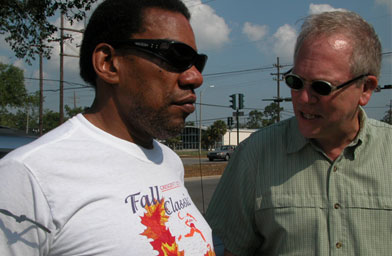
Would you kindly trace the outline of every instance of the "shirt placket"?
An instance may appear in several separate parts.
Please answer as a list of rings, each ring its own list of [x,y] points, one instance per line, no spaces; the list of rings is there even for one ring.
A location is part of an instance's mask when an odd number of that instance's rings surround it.
[[[328,190],[329,205],[328,206],[328,221],[329,235],[330,255],[347,255],[347,226],[345,204],[343,199],[344,197],[343,192],[345,191],[344,187],[345,185],[342,178],[341,171],[341,165],[342,156],[341,156],[332,163],[329,172],[329,177],[327,186]]]

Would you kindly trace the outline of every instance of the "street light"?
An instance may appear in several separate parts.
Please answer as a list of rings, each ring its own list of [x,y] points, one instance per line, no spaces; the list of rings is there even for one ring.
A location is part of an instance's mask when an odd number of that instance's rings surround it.
[[[202,91],[203,93],[206,89],[216,87],[213,85],[209,85],[211,86],[206,87],[202,90],[200,90],[199,103],[200,104],[199,107],[199,158],[201,155],[201,137],[202,131],[201,133],[202,123]]]
[[[203,178],[201,166],[201,159],[200,161],[201,153],[201,137],[202,131],[201,133],[202,121],[202,91],[203,93],[206,89],[215,87],[214,85],[210,85],[210,86],[203,88],[205,89],[200,90],[199,103],[200,104],[199,107],[199,158],[200,176],[200,181],[202,197],[203,213],[202,211],[203,215],[205,213],[204,202],[204,195],[203,182]]]

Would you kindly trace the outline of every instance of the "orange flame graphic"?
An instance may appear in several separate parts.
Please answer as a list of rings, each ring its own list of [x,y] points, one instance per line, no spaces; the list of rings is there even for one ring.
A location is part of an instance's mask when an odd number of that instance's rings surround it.
[[[165,211],[164,204],[164,198],[159,203],[149,206],[144,207],[147,211],[141,219],[141,223],[148,228],[141,234],[153,240],[149,243],[152,245],[153,249],[159,252],[159,256],[184,256],[184,252],[179,250],[178,246],[175,240],[175,237],[171,235],[170,231],[166,228],[165,224],[168,220],[169,216],[167,216]]]
[[[141,223],[146,226],[145,231],[141,234],[152,240],[150,243],[152,245],[153,249],[159,252],[158,256],[184,256],[184,251],[180,251],[176,242],[175,238],[170,231],[165,225],[169,218],[169,217],[166,213],[164,206],[164,199],[161,199],[157,204],[144,207],[147,211],[141,218]],[[208,243],[208,250],[204,256],[215,256],[214,251]]]

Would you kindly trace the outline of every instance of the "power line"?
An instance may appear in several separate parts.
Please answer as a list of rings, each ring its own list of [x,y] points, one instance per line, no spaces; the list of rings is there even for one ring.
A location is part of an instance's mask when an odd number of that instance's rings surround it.
[[[65,83],[71,85],[76,85],[81,87],[72,87],[64,88],[64,90],[81,89],[93,89],[93,87],[89,85],[85,84],[78,83],[76,82],[72,82],[64,80],[62,81]],[[43,79],[43,81],[54,82],[60,82],[60,80],[56,79]],[[47,89],[43,91],[47,91],[56,92],[60,90],[61,89]],[[38,78],[30,78],[26,77],[23,79],[30,80],[41,80]]]
[[[218,76],[227,75],[238,74],[252,72],[258,71],[269,70],[275,68],[272,66],[267,66],[269,67],[265,67],[255,68],[251,69],[239,70],[224,72],[212,73],[203,75],[203,77],[207,77]]]

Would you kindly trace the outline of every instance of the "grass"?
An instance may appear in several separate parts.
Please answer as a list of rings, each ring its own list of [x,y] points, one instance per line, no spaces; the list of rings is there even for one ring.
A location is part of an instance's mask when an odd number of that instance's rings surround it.
[[[174,151],[181,157],[199,157],[199,153],[198,150],[194,150],[190,151],[186,150],[180,150],[178,151]],[[201,152],[201,157],[204,158],[202,157],[207,157],[207,152],[209,152],[204,150],[202,151]]]
[[[184,166],[185,170],[185,178],[194,177],[200,177],[200,171],[203,176],[205,176],[222,175],[227,163],[223,164],[211,163],[207,164],[203,164],[202,163],[201,168],[199,164],[190,165],[186,165]]]
[[[221,175],[226,167],[227,163],[222,164],[222,163],[219,164],[211,162],[212,163],[205,163],[200,165],[198,164],[186,165],[184,166],[185,172],[185,178],[194,177],[200,177],[200,173],[204,176],[206,176]],[[175,152],[182,158],[192,157],[196,158],[200,156],[198,150],[176,150]],[[207,152],[209,151],[204,150],[202,151],[201,152],[201,158],[206,158],[207,156]]]

